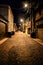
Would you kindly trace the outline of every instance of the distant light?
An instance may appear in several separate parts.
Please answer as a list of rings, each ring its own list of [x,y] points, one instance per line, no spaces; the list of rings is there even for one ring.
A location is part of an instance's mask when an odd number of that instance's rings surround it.
[[[28,2],[24,2],[23,5],[24,8],[28,8],[29,4]]]
[[[20,21],[21,22],[23,22],[25,20],[21,18]]]
[[[24,6],[26,9],[28,6],[27,2]]]

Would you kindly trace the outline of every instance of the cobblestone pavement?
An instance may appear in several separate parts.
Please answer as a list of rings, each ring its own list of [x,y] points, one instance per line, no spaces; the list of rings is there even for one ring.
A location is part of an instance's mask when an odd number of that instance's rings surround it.
[[[8,40],[4,42],[4,43],[0,45],[0,65],[43,65],[43,45],[40,44],[36,42],[26,34],[21,32],[17,32],[15,35],[10,38],[8,38]]]

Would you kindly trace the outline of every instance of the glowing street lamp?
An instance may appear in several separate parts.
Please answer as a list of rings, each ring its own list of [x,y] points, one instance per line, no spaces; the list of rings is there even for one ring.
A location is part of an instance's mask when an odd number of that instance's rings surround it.
[[[27,8],[28,6],[27,2],[26,4],[25,2],[24,7]]]
[[[24,22],[24,18],[23,20],[21,17],[20,22]]]
[[[23,9],[24,13],[25,12],[24,16],[25,14],[26,16],[29,11],[30,3],[26,1],[27,2],[24,2],[22,3],[23,7],[22,5]]]
[[[24,9],[28,8],[29,5],[28,2],[23,2],[23,8],[26,8]]]

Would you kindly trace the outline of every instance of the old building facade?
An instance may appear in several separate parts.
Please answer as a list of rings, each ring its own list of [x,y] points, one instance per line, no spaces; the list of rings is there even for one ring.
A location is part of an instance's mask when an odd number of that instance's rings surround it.
[[[43,2],[41,1],[39,1],[36,3],[37,4],[32,6],[32,11],[31,9],[32,13],[32,20],[31,18],[32,22],[31,20],[31,27],[33,33],[35,30],[36,38],[42,39],[40,40],[43,40],[43,9],[42,5],[43,7]]]
[[[14,23],[13,25],[14,21],[14,17],[10,6],[8,5],[0,5],[0,37],[5,36],[8,34],[12,33],[13,31],[14,33]]]

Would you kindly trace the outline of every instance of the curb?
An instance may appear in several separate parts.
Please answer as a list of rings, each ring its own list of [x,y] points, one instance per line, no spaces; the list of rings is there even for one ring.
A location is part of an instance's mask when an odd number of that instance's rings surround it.
[[[43,41],[39,39],[35,38],[37,39],[32,39],[35,41],[41,44],[42,45],[43,45]]]
[[[9,38],[5,38],[1,40],[0,43],[1,44],[2,44]]]

